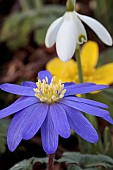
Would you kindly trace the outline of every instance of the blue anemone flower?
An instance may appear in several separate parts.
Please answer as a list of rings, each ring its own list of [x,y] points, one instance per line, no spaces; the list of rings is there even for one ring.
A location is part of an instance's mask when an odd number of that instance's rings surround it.
[[[37,133],[40,128],[41,132],[42,142],[43,148],[47,154],[51,154],[55,152],[58,146],[58,139],[59,135],[64,138],[68,138],[70,135],[70,128],[72,129],[79,135],[87,141],[92,143],[96,143],[98,141],[98,137],[97,133],[95,129],[81,112],[85,112],[92,115],[100,117],[104,119],[113,124],[113,121],[109,114],[108,110],[104,110],[101,108],[108,108],[105,104],[91,100],[80,98],[74,95],[77,94],[82,94],[99,90],[109,87],[104,85],[97,85],[93,83],[84,83],[80,84],[70,83],[62,83],[61,81],[57,81],[55,76],[53,78],[49,71],[41,71],[38,75],[38,80],[36,83],[27,81],[22,83],[21,85],[17,85],[6,83],[0,85],[1,90],[22,96],[12,104],[6,108],[0,111],[0,118],[3,118],[12,114],[15,113],[8,130],[7,139],[8,146],[11,151],[15,150],[21,141],[22,139],[27,140],[31,138]]]

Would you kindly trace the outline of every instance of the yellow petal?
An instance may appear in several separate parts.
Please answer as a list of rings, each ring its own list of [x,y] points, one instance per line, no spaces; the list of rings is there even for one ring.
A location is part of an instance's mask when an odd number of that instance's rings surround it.
[[[77,67],[77,63],[73,60],[72,59],[67,62],[63,62],[58,58],[57,57],[51,60],[47,63],[46,68],[48,70],[54,75],[56,76],[64,82],[65,82],[76,81],[74,80],[76,75],[77,75],[77,69],[78,71]]]
[[[81,52],[81,61],[84,72],[90,72],[90,70],[91,70],[96,66],[98,61],[99,51],[98,45],[97,43],[92,41],[89,41],[83,45]]]
[[[102,84],[111,85],[109,84],[113,83],[113,63],[109,63],[109,64],[104,65],[96,69],[92,75],[93,81],[93,82],[98,84]]]

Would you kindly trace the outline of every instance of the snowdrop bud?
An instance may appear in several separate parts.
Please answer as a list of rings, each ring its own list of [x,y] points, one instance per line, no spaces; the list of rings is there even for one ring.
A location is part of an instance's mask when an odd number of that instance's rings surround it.
[[[75,10],[75,6],[76,0],[67,0],[66,7],[66,11],[74,11]]]

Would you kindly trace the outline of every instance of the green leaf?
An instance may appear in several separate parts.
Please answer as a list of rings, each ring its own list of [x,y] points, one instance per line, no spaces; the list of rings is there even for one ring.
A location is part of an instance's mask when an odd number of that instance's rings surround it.
[[[80,152],[84,154],[85,153],[92,153],[92,150],[93,148],[96,153],[95,145],[92,144],[86,141],[79,136],[77,134],[77,136],[79,143]]]
[[[21,7],[23,10],[24,11],[26,11],[30,9],[30,5],[28,0],[19,0]]]
[[[78,167],[80,166],[74,165],[70,165],[68,168],[68,170],[99,170],[101,168],[84,168],[86,169],[82,168]]]
[[[18,40],[18,41],[15,39],[11,41],[7,42],[7,46],[12,50],[17,50],[18,48],[25,47],[27,45],[28,45],[29,40],[28,39],[27,37],[21,37],[21,36],[17,38]]]
[[[112,102],[113,105],[113,88],[112,87],[108,89],[105,89],[103,93],[104,93],[107,99],[111,102]]]
[[[112,157],[113,157],[113,148],[112,139],[112,135],[110,131],[109,127],[106,127],[104,133],[104,154],[106,154]]]
[[[99,57],[99,59],[97,67],[104,65],[104,64],[113,62],[113,48],[108,48],[107,50],[102,53],[101,54]]]
[[[12,170],[32,170],[33,169],[33,165],[37,162],[42,163],[47,163],[48,162],[48,158],[38,158],[32,157],[34,158],[31,158],[27,160],[27,159],[20,162],[15,165],[11,168],[9,169]]]
[[[103,155],[96,155],[86,154],[84,155],[79,153],[73,152],[67,152],[63,154],[62,158],[58,160],[54,160],[54,162],[61,163],[66,163],[68,167],[68,170],[98,170],[104,168],[108,170],[109,168],[113,168],[113,159],[110,158],[110,157]],[[36,158],[34,157],[27,160],[24,160],[18,163],[11,168],[9,169],[12,170],[32,170],[32,169],[34,165],[34,164],[38,162],[43,164],[44,163],[48,164],[48,160],[47,156],[46,158]]]
[[[7,119],[1,119],[0,122],[0,154],[4,153],[6,150],[6,140],[7,132],[10,121]]]
[[[22,161],[18,163],[11,168],[9,169],[12,170],[32,170],[33,164],[33,162],[34,158],[30,158],[32,159]]]
[[[110,157],[103,155],[98,154],[100,155],[83,154],[85,155],[79,153],[73,152],[67,152],[65,153],[64,153],[62,158],[59,160],[57,161],[60,162],[66,162],[68,164],[75,164],[81,168],[86,169],[91,168],[89,169],[94,168],[99,168],[97,167],[106,168],[113,168],[113,159],[110,158]]]
[[[92,94],[87,94],[87,98],[101,102],[107,104],[109,108],[107,109],[110,113],[113,118],[113,105],[107,97],[108,96],[104,93],[106,92],[98,92],[100,93]],[[105,90],[104,89],[104,91],[105,91]]]
[[[33,3],[34,8],[36,8],[38,10],[43,7],[44,3],[43,5],[43,0],[38,1],[40,0],[36,1],[38,0],[34,0]]]
[[[97,143],[95,144],[90,143],[84,140],[78,136],[80,151],[80,152],[84,154],[87,153],[92,154],[90,153],[95,154],[97,154],[102,153],[103,155],[104,151],[103,144],[101,140],[101,138],[99,135],[99,139]]]
[[[89,114],[85,114],[85,116],[90,122],[94,127],[97,131],[98,129],[98,124],[97,120],[95,116]]]
[[[38,44],[43,45],[45,41],[45,37],[47,30],[47,28],[42,28],[42,29],[35,31],[34,38],[35,42]]]
[[[83,170],[83,169],[76,165],[70,165],[68,168],[68,170]]]
[[[43,5],[43,0],[38,1],[36,0],[31,0],[33,1],[29,0],[26,0],[22,1],[24,0],[19,0],[20,4],[21,7],[23,11],[27,11],[33,8],[39,10],[42,6],[43,8],[44,3]]]
[[[94,9],[94,13],[97,19],[98,20],[109,30],[112,35],[113,35],[112,23],[113,19],[112,10],[113,5],[113,1],[112,0],[106,1],[108,0],[95,0],[96,6],[95,11]]]

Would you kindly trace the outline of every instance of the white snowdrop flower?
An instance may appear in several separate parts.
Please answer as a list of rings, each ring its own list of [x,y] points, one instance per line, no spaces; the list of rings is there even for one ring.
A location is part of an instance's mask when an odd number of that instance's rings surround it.
[[[50,48],[51,47],[56,43],[56,48],[58,56],[63,62],[65,62],[71,59],[74,54],[76,47],[77,44],[82,44],[82,43],[87,41],[87,35],[84,26],[81,21],[82,21],[88,25],[97,35],[102,41],[104,43],[107,45],[111,46],[113,42],[112,43],[112,39],[109,33],[103,25],[96,20],[90,17],[83,15],[76,13],[78,12],[72,11],[67,11],[64,15],[64,16],[57,19],[51,24],[47,32],[45,40],[46,47]]]

